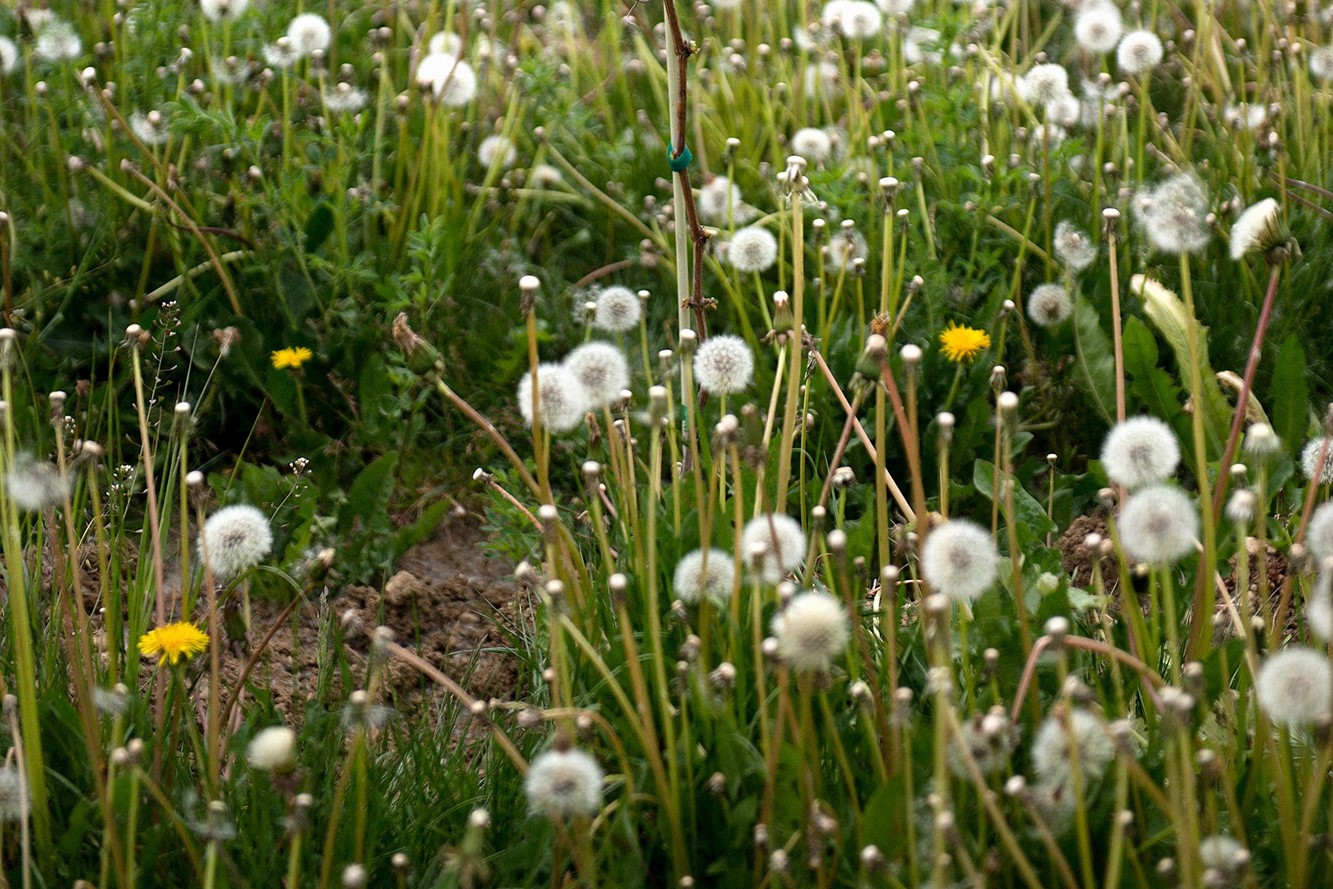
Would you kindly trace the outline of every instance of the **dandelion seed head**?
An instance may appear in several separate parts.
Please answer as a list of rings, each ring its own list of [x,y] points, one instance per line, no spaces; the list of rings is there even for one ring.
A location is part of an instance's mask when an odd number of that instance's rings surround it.
[[[1075,19],[1074,31],[1076,40],[1082,48],[1091,53],[1104,54],[1116,49],[1123,32],[1123,24],[1120,12],[1115,6],[1108,2],[1091,2],[1085,4],[1080,10]]]
[[[1091,265],[1096,258],[1097,248],[1089,236],[1065,219],[1057,225],[1053,240],[1053,249],[1058,259],[1072,272],[1079,272]]]
[[[1133,489],[1163,482],[1176,471],[1180,460],[1180,450],[1175,434],[1165,422],[1150,416],[1140,416],[1127,419],[1115,425],[1105,439],[1100,456],[1110,481]]]
[[[62,476],[54,465],[29,458],[19,457],[5,479],[8,494],[20,511],[36,511],[61,505],[71,492],[69,480]]]
[[[1325,559],[1317,574],[1314,586],[1306,601],[1306,617],[1307,625],[1316,637],[1326,642],[1333,642],[1333,562]]]
[[[38,30],[33,50],[38,57],[47,61],[58,62],[77,58],[82,52],[83,46],[81,38],[71,25],[58,19],[52,19]]]
[[[8,75],[16,69],[19,58],[19,53],[16,45],[13,40],[7,37],[0,36],[0,75]]]
[[[1313,649],[1299,646],[1290,646],[1269,656],[1261,665],[1255,681],[1256,696],[1260,706],[1273,722],[1290,727],[1306,726],[1330,715],[1330,703],[1333,680],[1327,656]]]
[[[829,134],[824,130],[812,127],[807,127],[798,130],[790,139],[790,149],[793,154],[799,155],[816,164],[822,164],[832,159],[833,141]]]
[[[623,332],[633,329],[640,321],[642,309],[638,296],[628,288],[620,285],[614,285],[601,289],[596,295],[593,325],[602,330],[612,332]]]
[[[1333,558],[1333,503],[1323,503],[1315,510],[1307,527],[1305,543],[1310,555],[1320,562],[1326,559]],[[1330,460],[1333,461],[1333,449],[1331,449]]]
[[[587,394],[590,407],[599,408],[609,405],[619,400],[621,391],[629,386],[630,376],[628,363],[622,351],[612,344],[593,341],[578,347],[565,358],[563,365],[582,385]]]
[[[774,584],[780,581],[784,575],[800,566],[804,559],[807,540],[798,521],[784,514],[774,513],[757,516],[748,522],[742,532],[741,549],[764,582]]]
[[[773,234],[762,226],[751,226],[738,231],[732,236],[727,253],[727,259],[737,270],[744,273],[761,272],[772,266],[776,261],[778,253],[778,243]]]
[[[1317,484],[1333,484],[1333,444],[1329,445],[1322,467],[1319,464],[1320,455],[1324,448],[1325,437],[1321,436],[1311,439],[1303,448],[1300,461],[1302,471],[1307,480],[1316,482],[1316,471],[1318,471]]]
[[[938,592],[957,602],[971,602],[989,590],[997,580],[1000,555],[990,534],[980,526],[966,519],[954,518],[931,530],[921,550],[921,570],[926,581]]]
[[[1224,121],[1234,129],[1241,129],[1252,132],[1258,130],[1267,119],[1267,109],[1262,105],[1242,102],[1225,105],[1222,116]]]
[[[436,101],[447,107],[462,107],[472,101],[477,91],[477,80],[475,72],[468,63],[451,54],[437,52],[427,54],[418,63],[415,75],[416,82],[421,88],[429,90]]]
[[[803,78],[806,92],[812,94],[817,94],[822,91],[827,94],[831,93],[838,89],[841,76],[841,72],[837,65],[824,59],[820,59],[807,65],[804,70]]]
[[[515,145],[507,136],[496,134],[487,137],[481,141],[476,152],[481,165],[489,169],[495,165],[502,169],[506,169],[514,165],[517,158],[517,151]]]
[[[707,340],[696,352],[693,364],[695,376],[700,386],[708,392],[719,394],[728,394],[743,391],[751,382],[754,369],[753,353],[741,337],[730,335],[715,335]]]
[[[1265,198],[1245,209],[1233,225],[1230,234],[1230,252],[1232,259],[1239,260],[1248,253],[1266,251],[1278,238],[1280,205],[1272,198]]]
[[[850,638],[850,629],[848,613],[842,602],[828,593],[816,591],[796,595],[773,620],[773,632],[778,641],[778,656],[796,672],[826,672],[845,649]]]
[[[1134,75],[1145,73],[1160,64],[1164,56],[1164,48],[1161,40],[1152,32],[1145,30],[1136,30],[1128,33],[1122,38],[1117,49],[1116,58],[1118,67],[1127,74]]]
[[[160,112],[154,111],[147,114],[136,111],[131,114],[129,120],[130,129],[138,139],[148,146],[163,146],[170,138],[170,133],[164,117]]]
[[[821,19],[823,26],[838,32],[850,40],[866,40],[879,34],[883,25],[883,14],[875,4],[866,0],[828,0],[823,9]]]
[[[827,265],[834,270],[844,270],[849,268],[858,260],[864,260],[867,256],[867,245],[864,237],[856,230],[839,229],[830,236],[827,246],[826,259]]]
[[[332,40],[332,30],[328,22],[320,15],[313,13],[303,13],[295,17],[289,24],[286,35],[298,57],[307,57],[316,52],[323,52],[327,50]]]
[[[1077,766],[1084,789],[1099,781],[1115,755],[1115,744],[1097,717],[1084,709],[1071,709],[1064,716],[1053,714],[1045,719],[1035,735],[1031,752],[1033,769],[1041,785],[1053,788],[1072,788],[1073,758],[1077,756]]]
[[[21,821],[30,814],[30,800],[17,769],[11,765],[0,766],[0,822]]]
[[[937,30],[921,26],[910,26],[903,38],[904,59],[909,66],[924,63],[934,65],[940,64],[943,60],[943,52],[938,48],[942,41],[942,33]]]
[[[732,554],[716,548],[698,549],[683,556],[677,564],[673,580],[673,588],[677,597],[687,604],[695,603],[705,596],[717,603],[725,603],[731,596],[735,573]]]
[[[290,40],[284,37],[272,44],[266,44],[261,49],[261,54],[266,65],[272,68],[283,69],[289,68],[298,60],[299,56]]]
[[[246,754],[247,761],[252,768],[263,771],[276,772],[287,772],[296,765],[296,732],[285,726],[270,726],[259,731],[249,743]]]
[[[555,818],[595,814],[601,806],[603,770],[592,756],[581,750],[572,748],[567,750],[551,749],[532,759],[524,784],[531,814]]]
[[[463,46],[461,38],[456,34],[447,31],[434,34],[427,43],[428,53],[440,53],[457,57],[462,55]]]
[[[200,11],[208,21],[215,22],[234,20],[239,17],[248,9],[250,0],[200,0]]]
[[[270,553],[273,543],[272,531],[267,517],[256,507],[246,504],[236,504],[219,509],[206,520],[201,534],[199,547],[202,558],[206,559],[215,580],[222,582],[230,580],[259,564]]]
[[[1177,488],[1161,485],[1153,485],[1136,491],[1121,511],[1118,523],[1125,550],[1133,559],[1153,565],[1164,565],[1173,563],[1193,552],[1199,529],[1199,516],[1194,504],[1188,496]]]
[[[1249,851],[1235,838],[1225,835],[1212,835],[1201,840],[1198,848],[1199,859],[1206,872],[1211,871],[1215,876],[1211,881],[1206,876],[1204,886],[1235,886],[1248,866],[1251,858]]]
[[[368,102],[368,95],[365,91],[355,87],[351,83],[340,82],[335,85],[332,91],[326,92],[323,98],[326,109],[332,114],[354,114],[364,109]]]
[[[1309,62],[1309,69],[1314,79],[1327,83],[1333,80],[1333,45],[1316,48],[1310,53]]]
[[[542,426],[556,433],[568,432],[581,424],[590,406],[588,393],[573,372],[560,364],[544,363],[537,367],[537,394],[539,419]],[[531,427],[534,423],[533,404],[533,382],[531,373],[525,371],[519,381],[516,397],[520,411],[526,424]]]
[[[915,4],[915,0],[876,0],[881,11],[886,15],[899,16],[906,15],[911,12]]]
[[[1055,327],[1069,318],[1073,311],[1073,302],[1067,290],[1061,284],[1047,283],[1039,286],[1032,291],[1027,300],[1027,312],[1030,319],[1039,326],[1047,328]]]
[[[1057,64],[1047,63],[1034,66],[1018,83],[1019,92],[1023,99],[1033,106],[1045,106],[1069,94],[1067,70]]]
[[[743,224],[754,218],[756,211],[744,203],[740,188],[725,176],[716,176],[700,188],[696,204],[698,213],[704,222],[712,225]]]
[[[969,778],[971,774],[963,753],[965,749],[985,776],[1001,773],[1008,766],[1019,739],[1018,730],[1003,712],[979,715],[963,723],[961,733],[955,737],[950,749],[950,768],[954,775],[963,779]]]
[[[1160,184],[1147,195],[1143,203],[1137,205],[1137,220],[1152,246],[1159,251],[1171,254],[1196,253],[1207,247],[1211,234],[1208,223],[1209,202],[1201,180],[1192,173],[1181,173]]]

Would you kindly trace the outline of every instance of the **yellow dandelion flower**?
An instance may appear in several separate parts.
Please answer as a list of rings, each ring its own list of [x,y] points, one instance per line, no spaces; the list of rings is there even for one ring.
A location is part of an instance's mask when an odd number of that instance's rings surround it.
[[[945,357],[954,362],[971,361],[984,349],[991,345],[990,337],[984,330],[963,326],[950,322],[949,326],[940,334],[939,339]]]
[[[302,364],[313,357],[312,351],[305,347],[287,347],[271,353],[272,366],[276,369],[283,369],[288,368],[299,369]]]
[[[209,637],[191,622],[176,622],[152,630],[142,636],[138,643],[139,652],[145,656],[156,656],[160,665],[164,662],[175,665],[183,658],[187,660],[202,652],[208,647]]]

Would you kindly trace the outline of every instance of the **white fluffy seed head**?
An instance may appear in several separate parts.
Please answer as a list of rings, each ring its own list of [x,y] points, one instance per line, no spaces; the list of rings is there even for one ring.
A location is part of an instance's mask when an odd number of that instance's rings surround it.
[[[850,40],[865,40],[875,36],[881,31],[883,24],[883,15],[878,7],[867,0],[830,0],[824,6],[821,17],[822,24],[827,28],[836,31]]]
[[[477,80],[475,72],[468,63],[451,54],[440,52],[432,52],[423,57],[418,64],[415,75],[416,82],[422,89],[429,89],[434,99],[447,107],[461,107],[472,101],[477,91]]]
[[[462,40],[458,35],[444,30],[433,35],[428,42],[428,53],[441,53],[456,56],[461,56],[463,47]]]
[[[1316,48],[1310,53],[1309,62],[1309,69],[1314,79],[1324,82],[1333,81],[1333,45]]]
[[[827,672],[834,662],[844,651],[850,638],[849,616],[843,603],[828,593],[814,591],[796,595],[774,619],[773,630],[778,642],[778,656],[796,672]]]
[[[71,488],[68,479],[61,476],[57,467],[45,462],[19,457],[5,479],[8,494],[20,511],[36,511],[61,505],[70,494]]]
[[[1176,471],[1180,460],[1180,450],[1175,434],[1165,422],[1151,416],[1140,416],[1127,419],[1112,428],[1103,445],[1101,459],[1110,481],[1133,489],[1163,482]]]
[[[1322,467],[1319,464],[1319,459],[1324,447],[1325,437],[1312,438],[1301,451],[1301,468],[1307,480],[1321,484],[1333,484],[1333,444],[1329,445]]]
[[[8,765],[0,766],[0,822],[18,821],[27,817],[30,811],[30,799],[26,792],[17,769]]]
[[[1045,106],[1057,101],[1069,94],[1067,70],[1058,64],[1048,63],[1034,66],[1020,80],[1018,84],[1019,92],[1024,100],[1034,106]]]
[[[272,531],[267,517],[256,507],[246,504],[236,504],[219,509],[205,521],[199,544],[201,557],[206,560],[215,580],[220,581],[230,580],[259,564],[270,553],[273,543]]]
[[[1121,511],[1118,522],[1125,550],[1135,560],[1154,565],[1164,565],[1173,563],[1193,552],[1199,531],[1199,516],[1194,504],[1188,496],[1177,488],[1161,485],[1153,485],[1136,491]]]
[[[971,602],[989,590],[997,580],[1000,555],[990,534],[979,525],[965,519],[952,519],[931,530],[921,551],[921,567],[924,578],[936,591],[957,602]]]
[[[306,57],[316,52],[326,51],[331,43],[332,31],[327,21],[320,15],[313,13],[304,13],[295,17],[288,26],[287,35],[293,49],[299,57]]]
[[[1230,234],[1230,252],[1233,259],[1238,260],[1250,252],[1261,252],[1268,249],[1278,237],[1279,223],[1279,206],[1273,198],[1266,198],[1247,208],[1233,224]]]
[[[523,784],[532,814],[554,818],[564,818],[577,815],[594,815],[601,806],[603,771],[595,759],[585,752],[577,749],[559,750],[553,749],[540,754],[531,763]]]
[[[790,145],[791,152],[801,156],[816,164],[822,164],[831,159],[833,145],[832,140],[828,133],[818,128],[808,127],[799,130],[791,136]]]
[[[1330,715],[1330,703],[1333,680],[1327,656],[1310,648],[1292,646],[1269,656],[1260,667],[1255,684],[1258,703],[1273,722],[1290,727],[1305,726]]]
[[[1164,50],[1162,42],[1154,33],[1146,30],[1135,30],[1124,35],[1117,49],[1116,57],[1118,67],[1127,74],[1135,75],[1147,72],[1158,65],[1163,60]]]
[[[1307,527],[1305,543],[1310,554],[1320,563],[1329,558],[1333,558],[1333,503],[1324,503],[1315,510]]]
[[[512,167],[517,158],[517,151],[515,145],[507,136],[496,134],[483,139],[478,146],[477,153],[480,163],[488,169],[494,166],[504,169]]]
[[[864,237],[858,231],[842,229],[836,232],[830,237],[827,247],[826,260],[829,267],[834,270],[842,270],[850,268],[858,260],[864,260],[867,255],[867,245]]]
[[[1161,183],[1135,203],[1136,220],[1152,246],[1160,252],[1172,254],[1196,253],[1206,248],[1211,236],[1208,220],[1209,200],[1201,180],[1194,173],[1181,173]]]
[[[1317,575],[1314,586],[1306,600],[1306,615],[1307,625],[1316,637],[1326,642],[1333,642],[1333,561],[1325,559]]]
[[[1096,54],[1104,54],[1116,49],[1123,31],[1122,17],[1119,10],[1109,2],[1091,2],[1084,5],[1076,16],[1074,30],[1076,40],[1083,49]]]
[[[1073,709],[1063,716],[1055,713],[1044,720],[1034,739],[1031,753],[1034,771],[1041,786],[1072,791],[1073,761],[1077,756],[1077,765],[1084,789],[1100,780],[1115,754],[1114,743],[1096,716],[1082,709]]]
[[[1027,312],[1030,319],[1039,326],[1049,328],[1057,326],[1069,318],[1073,311],[1073,302],[1067,290],[1060,284],[1049,283],[1037,286],[1029,296],[1027,302]]]
[[[725,176],[716,176],[700,188],[697,203],[697,210],[704,223],[715,225],[743,224],[754,218],[756,210],[743,202],[741,190]]]
[[[583,385],[573,373],[562,365],[545,362],[537,367],[537,404],[540,424],[555,433],[570,431],[581,423],[590,405],[588,394]],[[531,373],[525,371],[519,382],[516,397],[520,411],[527,425],[532,426],[534,422],[533,407],[533,382]]]
[[[717,603],[725,603],[731,595],[735,574],[732,555],[715,547],[706,550],[698,549],[686,554],[677,564],[674,575],[673,588],[677,597],[683,602],[695,603],[705,596]]]
[[[17,67],[19,56],[18,47],[11,38],[0,36],[0,75],[6,75],[12,73]]]
[[[1223,878],[1224,883],[1209,883],[1205,880],[1205,885],[1235,885],[1236,878],[1242,875],[1250,860],[1250,853],[1239,841],[1229,835],[1212,835],[1201,840],[1198,848],[1200,862],[1206,871],[1212,871]]]
[[[750,226],[737,231],[733,236],[728,247],[727,258],[731,265],[739,271],[747,273],[764,271],[773,265],[778,255],[778,243],[773,234],[761,226]]]
[[[1275,453],[1281,448],[1281,442],[1271,426],[1266,423],[1255,423],[1249,427],[1246,433],[1243,446],[1246,453],[1258,458],[1266,457]]]
[[[807,541],[798,521],[784,514],[775,513],[758,516],[748,522],[743,530],[741,541],[742,553],[750,560],[751,566],[766,583],[777,583],[787,573],[798,567],[804,560]]]
[[[641,303],[637,295],[627,287],[614,285],[601,289],[596,295],[593,325],[602,330],[610,332],[624,332],[632,329],[639,323],[642,313]]]
[[[563,365],[583,385],[591,408],[599,408],[609,405],[619,400],[621,392],[629,386],[630,376],[628,362],[619,348],[608,343],[593,341],[578,347],[564,359]]]
[[[694,372],[699,385],[708,392],[719,394],[735,393],[744,390],[752,380],[754,368],[753,354],[743,339],[732,335],[718,335],[710,338],[699,348],[694,357]]]
[[[1059,223],[1056,228],[1053,240],[1053,248],[1057,257],[1070,271],[1079,272],[1091,265],[1097,254],[1097,247],[1085,233],[1066,220]]]
[[[287,772],[295,766],[296,758],[296,733],[286,726],[270,726],[259,731],[248,745],[246,755],[247,761],[251,767],[258,770],[274,772]]]
[[[249,0],[200,0],[200,9],[205,18],[212,22],[218,22],[234,20],[244,13],[249,5]]]

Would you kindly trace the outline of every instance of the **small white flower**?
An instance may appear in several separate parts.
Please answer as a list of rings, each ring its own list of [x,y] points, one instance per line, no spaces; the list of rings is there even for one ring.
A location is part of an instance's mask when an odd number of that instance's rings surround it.
[[[1277,237],[1279,222],[1279,206],[1273,198],[1265,198],[1247,208],[1233,224],[1230,234],[1230,251],[1232,259],[1239,260],[1247,253],[1266,250]]]
[[[261,562],[270,553],[273,543],[273,535],[268,519],[259,509],[247,504],[239,504],[221,508],[206,520],[200,538],[199,545],[201,556],[206,559],[215,580],[224,582],[233,579]]]
[[[1310,648],[1291,646],[1271,655],[1261,665],[1255,681],[1256,696],[1260,706],[1273,722],[1290,727],[1305,726],[1330,715],[1330,703],[1333,680],[1327,656]]]
[[[505,136],[497,134],[484,138],[479,145],[477,151],[478,158],[482,165],[488,169],[495,165],[504,170],[512,166],[517,158],[517,149],[511,140]]]
[[[711,337],[700,346],[694,357],[693,365],[695,377],[702,388],[709,392],[723,395],[742,391],[749,386],[753,376],[754,364],[753,354],[743,339],[732,335],[716,335]]]
[[[990,534],[980,526],[966,519],[954,518],[931,530],[922,548],[920,557],[922,574],[927,582],[938,592],[957,602],[971,602],[989,590],[998,578],[999,552]]]
[[[565,358],[563,364],[583,386],[587,394],[591,408],[601,408],[619,400],[621,391],[629,386],[630,378],[628,363],[620,349],[608,343],[593,341],[578,347]]]
[[[1132,559],[1154,565],[1166,565],[1177,561],[1194,551],[1199,527],[1199,516],[1194,504],[1186,494],[1176,488],[1163,485],[1155,485],[1138,490],[1123,508],[1119,517],[1118,526],[1125,550]]]
[[[542,426],[556,433],[568,432],[581,424],[589,407],[589,396],[582,384],[571,371],[559,364],[545,363],[537,367],[537,385],[539,420]],[[534,422],[532,373],[525,371],[519,382],[516,397],[520,411],[527,425],[532,426]]]
[[[263,771],[276,772],[285,772],[291,770],[296,764],[296,733],[290,728],[283,726],[271,726],[263,729],[256,734],[247,747],[246,760],[252,768]]]
[[[1120,69],[1131,75],[1137,75],[1148,71],[1160,64],[1164,56],[1164,49],[1161,39],[1151,32],[1144,30],[1138,30],[1127,33],[1122,39],[1117,50],[1117,64]]]
[[[827,672],[839,655],[843,653],[850,638],[849,614],[843,603],[828,593],[815,591],[796,595],[773,620],[773,631],[778,641],[778,656],[796,672]]]
[[[1046,328],[1055,327],[1069,318],[1073,311],[1073,302],[1067,290],[1060,284],[1047,283],[1039,286],[1028,296],[1026,308],[1029,318],[1037,325]]]
[[[599,329],[611,332],[623,332],[633,329],[640,321],[642,309],[638,296],[626,286],[614,285],[602,289],[596,296],[593,325]]]
[[[1180,450],[1175,434],[1165,422],[1150,416],[1140,416],[1127,419],[1113,427],[1104,442],[1101,454],[1101,460],[1111,481],[1132,489],[1163,482],[1176,471],[1180,460]]]
[[[725,603],[731,596],[735,573],[735,568],[732,555],[717,548],[711,548],[707,550],[699,549],[686,554],[678,563],[674,572],[673,587],[678,598],[685,603],[695,603],[705,596],[717,603]]]
[[[532,814],[556,818],[595,814],[601,806],[603,774],[601,767],[592,756],[578,749],[560,750],[553,749],[542,753],[532,761],[524,781],[524,787]]]
[[[742,273],[761,272],[772,266],[777,259],[778,253],[778,243],[773,234],[762,226],[751,226],[737,231],[732,237],[727,252],[727,258],[733,267]]]
[[[1074,29],[1076,40],[1083,49],[1096,54],[1104,54],[1116,49],[1123,31],[1122,17],[1118,9],[1109,2],[1090,2],[1083,6],[1076,17]]]
[[[768,583],[777,583],[787,573],[800,566],[804,560],[807,541],[798,521],[784,514],[774,513],[758,516],[747,523],[742,532],[741,544],[742,554],[758,572],[762,580]]]
[[[286,35],[298,57],[306,57],[316,52],[323,52],[327,50],[332,40],[332,30],[328,22],[320,15],[313,13],[304,13],[295,17],[289,24]]]

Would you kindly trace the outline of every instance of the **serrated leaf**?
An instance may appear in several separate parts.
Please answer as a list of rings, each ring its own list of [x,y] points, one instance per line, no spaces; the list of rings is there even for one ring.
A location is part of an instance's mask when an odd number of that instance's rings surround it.
[[[380,456],[363,469],[351,485],[345,502],[340,510],[338,526],[339,531],[345,533],[351,529],[355,520],[360,517],[363,525],[376,524],[386,518],[385,514],[394,483],[394,471],[398,456],[397,452],[389,452]]]

